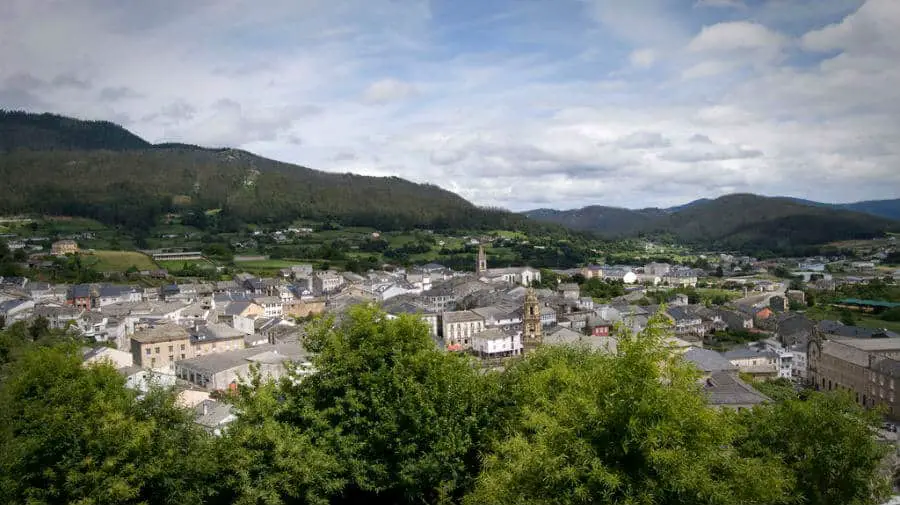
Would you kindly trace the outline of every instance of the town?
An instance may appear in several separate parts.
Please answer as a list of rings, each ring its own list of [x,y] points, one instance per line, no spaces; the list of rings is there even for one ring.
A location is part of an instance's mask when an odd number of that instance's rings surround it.
[[[235,271],[229,279],[177,278],[160,268],[135,273],[132,279],[153,279],[154,283],[128,282],[52,283],[21,276],[0,277],[0,321],[6,328],[19,322],[75,331],[94,345],[84,346],[85,364],[109,360],[133,388],[145,392],[153,385],[176,388],[181,405],[195,409],[197,422],[215,434],[236,418],[231,406],[219,399],[248,378],[254,366],[267,378],[283,378],[291,371],[314,372],[303,343],[304,327],[318,314],[340,318],[354,305],[376,303],[390,317],[413,313],[425,322],[436,347],[449,352],[472,354],[486,368],[502,368],[506,362],[540,346],[578,346],[615,354],[619,335],[640,333],[654,314],[661,311],[669,323],[667,343],[703,373],[702,386],[712,407],[741,409],[772,400],[763,393],[768,382],[797,389],[846,390],[865,408],[883,407],[888,421],[900,421],[900,394],[895,394],[895,381],[900,389],[900,340],[896,286],[900,279],[894,238],[861,244],[868,249],[851,260],[840,257],[760,259],[721,253],[702,255],[703,268],[658,262],[635,265],[587,265],[565,269],[518,266],[492,267],[489,252],[493,237],[466,238],[476,251],[470,270],[452,269],[435,262],[405,266],[389,265],[359,273],[304,263],[282,263],[267,276]],[[53,241],[48,252],[32,249],[22,265],[26,270],[59,258],[78,258],[87,253],[73,237]],[[172,251],[146,253],[161,264],[205,260],[202,252]],[[850,295],[878,290],[893,292],[883,300]],[[9,249],[22,249],[25,244],[12,238]]]

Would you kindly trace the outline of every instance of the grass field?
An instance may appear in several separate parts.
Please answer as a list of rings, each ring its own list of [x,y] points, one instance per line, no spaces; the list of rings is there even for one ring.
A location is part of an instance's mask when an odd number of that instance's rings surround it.
[[[282,260],[270,259],[268,260],[262,260],[244,261],[236,262],[236,265],[242,268],[271,269],[289,268],[293,265],[307,262],[309,261],[293,260]]]
[[[160,267],[171,271],[177,271],[183,269],[185,264],[192,265],[196,265],[203,269],[209,268],[216,265],[208,260],[195,260],[185,261],[181,261],[161,261],[157,262]]]
[[[98,271],[105,272],[124,272],[133,266],[140,270],[152,270],[158,267],[149,256],[138,252],[128,251],[109,251],[97,250],[92,253],[84,255],[84,261],[92,261],[91,266]]]
[[[856,325],[861,327],[881,329],[882,328],[900,333],[900,322],[886,321],[874,316],[862,313],[854,312],[854,316],[856,319]],[[817,320],[840,320],[842,312],[831,307],[818,305],[804,312],[810,319]]]
[[[697,291],[702,297],[710,299],[714,298],[718,296],[722,296],[727,297],[729,301],[737,299],[742,297],[743,295],[741,292],[730,290],[710,288],[698,288]]]

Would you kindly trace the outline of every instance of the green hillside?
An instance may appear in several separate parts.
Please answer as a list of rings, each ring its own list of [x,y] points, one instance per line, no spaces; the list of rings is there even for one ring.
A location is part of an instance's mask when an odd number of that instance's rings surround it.
[[[787,198],[772,198],[749,194],[733,194],[710,200],[702,199],[674,209],[647,209],[635,210],[595,206],[566,211],[549,211],[545,209],[524,213],[531,218],[563,225],[574,229],[594,232],[609,237],[641,236],[654,237],[670,237],[680,242],[698,246],[755,251],[787,252],[840,240],[873,238],[900,229],[900,222],[857,212],[823,206],[815,206]]]
[[[285,223],[301,218],[368,226],[385,230],[417,227],[507,229],[529,226],[526,218],[506,211],[480,208],[453,193],[428,184],[418,184],[394,177],[382,178],[324,172],[267,159],[240,150],[202,148],[180,144],[150,145],[121,127],[105,122],[88,122],[45,114],[38,115],[13,112],[0,115],[0,129],[4,152],[0,152],[0,213],[38,213],[83,216],[132,229],[150,228],[161,214],[174,211],[191,214],[202,221],[206,209],[223,209],[215,218],[226,222]]]

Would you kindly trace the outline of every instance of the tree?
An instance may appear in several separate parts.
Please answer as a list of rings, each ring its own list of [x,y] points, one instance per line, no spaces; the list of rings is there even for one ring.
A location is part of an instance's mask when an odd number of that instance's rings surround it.
[[[715,276],[720,278],[724,276],[724,271],[722,266],[720,265],[716,268],[715,272]]]
[[[696,386],[698,372],[671,354],[662,343],[664,318],[656,315],[640,338],[620,337],[618,357],[574,348],[541,349],[535,355],[513,365],[501,380],[505,408],[512,411],[502,439],[487,458],[476,489],[464,500],[468,504],[699,503],[785,503],[792,481],[775,458],[745,458],[731,445],[736,433],[728,415],[707,407]]]
[[[339,328],[333,328],[330,318],[312,324],[305,342],[307,349],[316,353],[312,363],[318,372],[296,384],[283,382],[277,395],[284,397],[284,405],[274,410],[274,418],[282,424],[265,428],[272,433],[296,432],[298,445],[308,444],[340,463],[324,478],[330,483],[343,482],[340,488],[325,486],[311,491],[317,500],[329,500],[333,503],[431,503],[441,498],[459,497],[472,486],[480,463],[479,450],[486,445],[492,424],[499,418],[491,407],[496,397],[493,376],[481,374],[466,357],[442,352],[436,349],[425,324],[418,318],[405,316],[392,320],[372,306],[356,306]],[[308,481],[309,476],[297,475],[301,482]]]
[[[766,459],[777,458],[792,474],[796,482],[796,492],[809,505],[858,505],[880,503],[889,489],[885,478],[878,476],[878,467],[889,449],[877,441],[873,435],[881,423],[880,414],[877,410],[865,411],[845,393],[813,393],[805,400],[791,399],[772,405],[763,406],[740,414],[739,423],[743,429],[736,442],[739,454],[745,457]]]
[[[840,317],[840,322],[845,325],[850,326],[856,326],[856,318],[854,314],[851,310],[847,309],[842,309]]]
[[[215,472],[214,460],[207,457],[210,441],[192,421],[191,415],[174,406],[174,394],[155,389],[140,399],[133,390],[125,389],[124,378],[107,364],[83,368],[76,346],[33,348],[15,362],[0,387],[0,494],[2,503],[65,503],[126,504],[202,503],[210,493],[207,478]]]

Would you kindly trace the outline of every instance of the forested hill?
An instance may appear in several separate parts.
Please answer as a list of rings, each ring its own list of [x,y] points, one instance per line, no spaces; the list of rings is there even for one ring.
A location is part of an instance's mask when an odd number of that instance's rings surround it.
[[[529,217],[608,236],[669,236],[681,242],[699,246],[756,251],[786,252],[809,246],[847,239],[863,239],[881,236],[886,232],[900,230],[900,221],[893,220],[841,209],[811,205],[786,198],[772,198],[749,194],[733,194],[710,200],[698,200],[687,205],[670,209],[648,209],[634,210],[596,206],[566,211],[549,211],[545,209],[524,213]]]
[[[212,149],[180,144],[152,145],[113,123],[84,121],[52,115],[5,112],[0,115],[0,181],[0,213],[48,213],[89,217],[129,228],[149,228],[162,213],[177,211],[200,214],[209,209],[221,209],[219,215],[232,221],[255,222],[288,222],[298,218],[331,220],[348,225],[365,225],[387,230],[416,227],[447,228],[511,228],[532,226],[525,217],[505,211],[479,208],[459,196],[433,185],[417,184],[394,177],[382,178],[324,172],[279,162],[234,149]]]
[[[0,153],[23,149],[34,150],[89,150],[94,149],[117,150],[139,149],[151,147],[151,144],[118,125],[105,121],[85,121],[52,114],[34,114],[18,111],[10,111],[0,110]]]

